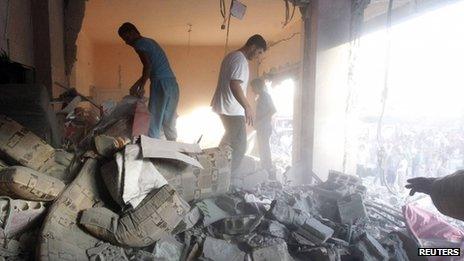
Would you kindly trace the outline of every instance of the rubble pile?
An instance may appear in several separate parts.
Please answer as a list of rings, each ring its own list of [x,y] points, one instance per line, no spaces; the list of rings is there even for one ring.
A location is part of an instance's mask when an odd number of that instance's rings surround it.
[[[404,217],[399,210],[369,195],[359,178],[334,171],[330,172],[327,181],[314,185],[287,185],[276,181],[257,183],[265,175],[258,165],[248,162],[252,169],[242,180],[241,186],[231,186],[230,159],[230,148],[200,149],[197,144],[188,144],[152,139],[143,135],[146,123],[140,104],[133,102],[134,106],[116,107],[109,119],[104,119],[82,140],[73,153],[55,149],[11,119],[0,116],[0,243],[0,256],[6,260],[161,260],[406,260],[416,255],[417,245],[406,229]]]

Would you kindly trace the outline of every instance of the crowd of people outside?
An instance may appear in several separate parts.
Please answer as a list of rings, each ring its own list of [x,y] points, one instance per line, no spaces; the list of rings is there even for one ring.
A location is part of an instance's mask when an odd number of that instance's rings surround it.
[[[459,169],[464,169],[464,130],[460,128],[449,128],[442,126],[424,126],[400,124],[384,125],[382,131],[382,139],[379,143],[375,124],[368,124],[359,139],[357,159],[357,175],[361,177],[372,176],[376,177],[376,181],[380,182],[380,178],[383,172],[385,176],[385,180],[387,184],[399,190],[403,190],[405,184],[407,179],[417,177],[441,177],[450,174]]]

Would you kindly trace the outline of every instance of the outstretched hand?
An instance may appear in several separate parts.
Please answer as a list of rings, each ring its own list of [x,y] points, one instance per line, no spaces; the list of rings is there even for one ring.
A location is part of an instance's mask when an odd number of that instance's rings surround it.
[[[414,195],[416,192],[420,193],[424,193],[429,195],[431,194],[432,186],[433,182],[437,179],[436,178],[432,178],[418,177],[419,178],[416,178],[408,179],[407,182],[410,183],[405,186],[407,189],[411,189],[410,193],[410,196]]]

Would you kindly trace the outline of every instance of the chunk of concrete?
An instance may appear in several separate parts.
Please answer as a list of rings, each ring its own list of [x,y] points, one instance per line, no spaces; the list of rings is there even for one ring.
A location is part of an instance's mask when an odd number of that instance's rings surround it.
[[[361,253],[364,260],[388,260],[389,255],[388,254],[387,250],[374,238],[370,235],[366,233],[363,233],[359,238],[355,246]]]
[[[77,173],[76,168],[77,167],[74,161],[75,155],[60,149],[55,150],[54,161],[51,165],[49,169],[47,169],[44,173],[51,176],[61,180],[67,184],[72,181]]]
[[[327,181],[322,184],[321,183],[321,187],[330,190],[336,191],[342,195],[342,197],[357,193],[363,196],[368,192],[366,187],[362,185],[362,180],[358,177],[351,175],[345,174],[334,170],[330,170],[329,175]]]
[[[207,226],[217,221],[231,216],[231,215],[220,208],[216,205],[213,199],[205,199],[195,204],[196,207],[201,211],[203,218],[203,226]]]
[[[241,212],[240,209],[240,203],[242,203],[242,199],[239,198],[232,195],[228,195],[224,194],[225,195],[220,195],[215,198],[215,204],[223,210],[229,213],[234,214],[238,214]]]
[[[64,188],[65,184],[60,180],[26,167],[16,166],[12,166],[4,169],[0,171],[0,194],[15,198],[19,198],[27,200],[40,201],[50,201],[55,199]]]
[[[104,207],[91,208],[84,211],[83,212],[79,222],[88,231],[93,235],[106,241],[119,245],[129,247],[143,247],[148,246],[156,242],[166,233],[170,233],[179,223],[189,210],[189,206],[175,191],[170,185],[166,185],[159,189],[152,191],[140,204],[137,208],[124,212],[121,216]]]
[[[288,238],[290,233],[286,226],[277,221],[272,220],[268,220],[265,225],[265,229],[263,232],[263,233],[268,234],[275,237],[279,238],[286,239]]]
[[[285,242],[281,242],[281,243],[274,245],[254,250],[252,254],[253,260],[254,261],[292,261],[293,259],[290,255],[287,248],[287,244]]]
[[[321,222],[314,218],[312,218],[305,220],[303,224],[298,226],[296,233],[317,244],[319,244],[323,243],[328,239],[334,234],[334,230],[331,228],[321,223]]]
[[[204,167],[194,158],[180,152],[195,153],[201,153],[201,150],[198,144],[188,144],[180,143],[172,141],[165,141],[163,140],[150,138],[142,135],[141,138],[141,142],[142,154],[144,158],[170,159],[182,162],[202,169]]]
[[[203,247],[203,257],[209,260],[222,261],[243,261],[245,257],[245,253],[242,251],[235,245],[223,240],[217,239],[211,237],[207,237],[204,242]]]
[[[10,118],[0,115],[0,151],[19,163],[34,170],[41,172],[46,172],[51,167],[54,162],[54,158],[55,150],[43,140]]]
[[[271,205],[271,209],[269,211],[269,215],[274,219],[286,225],[294,226],[298,226],[304,224],[305,220],[310,218],[309,214],[293,208],[283,201],[281,200],[274,200]]]
[[[8,238],[11,238],[24,232],[28,229],[37,225],[37,222],[41,220],[46,211],[46,207],[44,202],[27,201],[23,200],[11,199],[11,198],[2,196],[0,199],[0,219],[1,227],[3,230],[4,235]]]
[[[88,260],[87,249],[93,248],[100,240],[85,232],[82,228],[78,227],[77,219],[80,211],[93,207],[97,202],[101,202],[100,193],[103,184],[99,182],[96,175],[97,163],[95,159],[88,159],[75,179],[66,188],[59,196],[49,209],[43,223],[39,236],[37,252],[37,257],[41,260]]]
[[[325,247],[316,247],[307,252],[304,253],[304,256],[310,260],[327,261],[336,261],[341,260],[341,257],[337,249],[333,248]]]
[[[184,244],[181,243],[176,240],[173,236],[169,235],[165,235],[157,242],[156,243],[154,251],[154,256],[156,260],[173,261],[179,261],[181,260],[182,252],[184,248]]]
[[[252,232],[262,221],[262,216],[245,215],[243,216],[234,216],[222,219],[223,220],[218,221],[218,225],[220,229],[224,234],[233,235],[247,234]]]
[[[87,250],[88,259],[91,261],[109,260],[122,261],[129,261],[129,260],[125,253],[123,248],[111,245],[111,244],[103,242],[99,242],[96,246]]]
[[[340,216],[340,220],[342,224],[354,224],[354,222],[358,220],[367,218],[367,214],[363,199],[360,194],[353,194],[343,198],[337,202],[339,214]]]
[[[228,152],[219,148],[211,148],[209,149],[205,149],[202,153],[193,155],[193,156],[203,167],[203,169],[182,163],[163,160],[152,160],[158,170],[186,201],[196,201],[223,194],[228,192],[230,185],[230,161],[228,157]]]
[[[192,228],[198,223],[202,216],[202,215],[198,207],[195,206],[186,214],[182,220],[176,227],[172,232],[172,234],[177,234],[183,232]]]

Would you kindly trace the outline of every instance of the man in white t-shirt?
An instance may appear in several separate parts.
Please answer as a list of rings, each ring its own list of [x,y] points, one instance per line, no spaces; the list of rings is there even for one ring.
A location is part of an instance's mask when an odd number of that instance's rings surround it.
[[[253,60],[263,53],[267,48],[266,40],[260,35],[254,35],[248,39],[245,45],[241,48],[228,54],[222,61],[217,87],[213,98],[211,104],[213,111],[219,115],[224,126],[225,132],[220,145],[229,144],[232,149],[232,161],[231,166],[232,174],[239,167],[246,150],[247,145],[246,134],[246,124],[253,125],[254,113],[246,97],[247,88],[249,79],[249,71],[248,60]]]

